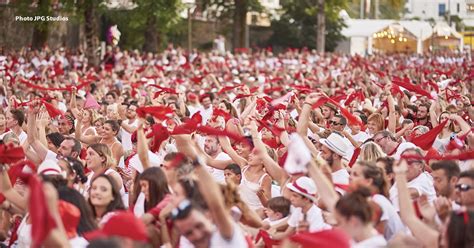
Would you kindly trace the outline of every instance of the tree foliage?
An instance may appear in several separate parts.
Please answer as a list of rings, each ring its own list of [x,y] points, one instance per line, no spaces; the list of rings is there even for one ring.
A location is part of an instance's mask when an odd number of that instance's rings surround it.
[[[214,17],[222,21],[228,21],[232,23],[232,37],[233,35],[232,44],[235,49],[236,48],[245,47],[246,42],[248,38],[246,30],[246,25],[247,14],[249,11],[253,11],[262,12],[263,9],[258,0],[199,0],[197,3],[200,10],[209,12],[214,14]]]
[[[312,49],[316,48],[317,6],[317,0],[288,0],[282,2],[283,12],[279,20],[274,20],[272,23],[273,34],[269,41],[269,45],[280,47],[288,47],[299,48],[306,47]],[[326,24],[325,51],[333,51],[337,45],[337,42],[343,39],[341,31],[344,26],[344,22],[339,16],[339,11],[346,7],[346,0],[326,0],[325,8],[326,20]]]
[[[379,0],[379,19],[394,19],[398,20],[403,16],[405,0]],[[348,6],[347,11],[351,18],[360,18],[360,5],[363,0],[348,0]],[[375,8],[375,1],[373,0],[369,2],[373,3],[372,4],[369,15],[364,18],[374,18]]]
[[[184,7],[179,0],[137,0],[133,1],[139,6],[132,10],[110,10],[104,13],[108,26],[116,24],[121,32],[121,37],[120,46],[129,49],[139,49],[143,48],[146,51],[150,51],[155,52],[166,45],[169,36],[174,36],[183,32],[182,25],[179,25],[181,20],[179,13]]]

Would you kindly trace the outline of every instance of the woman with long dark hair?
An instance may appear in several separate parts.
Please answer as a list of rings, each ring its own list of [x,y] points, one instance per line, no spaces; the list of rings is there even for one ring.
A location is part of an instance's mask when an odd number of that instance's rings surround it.
[[[115,180],[111,176],[104,174],[102,174],[96,177],[95,177],[91,184],[89,192],[89,197],[88,202],[91,207],[93,216],[95,218],[96,222],[100,224],[104,216],[109,213],[119,210],[124,210],[125,208],[120,193],[119,188],[116,184]]]

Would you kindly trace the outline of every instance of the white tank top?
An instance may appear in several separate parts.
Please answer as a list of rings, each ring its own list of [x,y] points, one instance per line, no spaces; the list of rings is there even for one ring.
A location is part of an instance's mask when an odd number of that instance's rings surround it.
[[[269,174],[263,174],[259,179],[257,183],[252,182],[247,180],[245,176],[245,173],[248,168],[248,166],[244,168],[242,174],[242,180],[240,186],[239,185],[241,199],[253,210],[255,210],[263,207],[262,203],[261,203],[259,197],[258,199],[257,193],[261,186],[263,179]]]

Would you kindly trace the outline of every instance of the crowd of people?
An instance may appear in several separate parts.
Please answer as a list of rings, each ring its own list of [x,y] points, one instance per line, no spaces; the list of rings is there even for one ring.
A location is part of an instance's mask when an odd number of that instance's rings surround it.
[[[466,54],[444,53],[416,55],[396,54],[361,57],[328,53],[322,54],[306,49],[290,49],[275,55],[271,50],[224,52],[188,52],[170,45],[165,51],[155,54],[109,47],[100,65],[91,66],[82,52],[57,49],[1,51],[0,58],[0,196],[0,238],[2,247],[351,247],[474,247],[474,118],[473,97],[474,65]]]

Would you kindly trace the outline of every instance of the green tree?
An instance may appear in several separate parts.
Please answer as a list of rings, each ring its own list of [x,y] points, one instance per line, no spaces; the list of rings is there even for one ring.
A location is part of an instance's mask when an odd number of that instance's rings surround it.
[[[403,16],[405,0],[379,0],[379,19],[394,19],[398,20]],[[348,6],[347,11],[351,18],[360,19],[360,4],[366,0],[348,0]],[[365,16],[365,18],[374,18],[375,14],[375,1],[371,1],[372,5],[370,11],[369,16]]]
[[[157,52],[166,43],[168,34],[173,34],[177,32],[176,28],[180,22],[179,11],[185,7],[181,5],[179,0],[135,0],[137,7],[132,10],[123,10],[109,11],[104,13],[111,24],[117,24],[122,34],[120,44],[123,48],[134,49],[140,48],[148,52]],[[179,28],[180,33],[183,28]]]
[[[247,36],[247,25],[246,21],[248,12],[253,11],[262,12],[263,9],[258,0],[199,0],[197,3],[199,8],[203,11],[208,10],[213,10],[217,9],[221,11],[215,11],[215,17],[223,21],[231,20],[232,24],[232,42],[233,48],[241,48],[246,46]]]
[[[273,34],[269,41],[269,45],[280,47],[292,47],[299,48],[306,47],[315,50],[317,37],[316,29],[318,25],[317,20],[317,14],[318,10],[317,6],[318,0],[287,0],[282,2],[283,12],[279,20],[274,20],[272,23]],[[346,5],[346,0],[326,0],[325,7],[325,51],[333,51],[337,45],[337,42],[343,39],[341,31],[344,26],[343,20],[339,17],[339,13]]]

